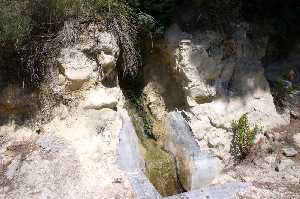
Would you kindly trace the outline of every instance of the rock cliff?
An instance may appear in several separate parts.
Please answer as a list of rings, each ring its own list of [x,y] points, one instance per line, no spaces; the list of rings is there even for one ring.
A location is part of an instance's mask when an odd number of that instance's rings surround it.
[[[39,42],[34,40],[25,45],[23,50],[35,48],[30,56],[25,56],[23,61],[30,65],[39,64],[38,70],[31,73],[31,78],[40,80],[39,85],[30,87],[23,82],[26,80],[11,82],[0,72],[0,197],[7,198],[147,198],[234,198],[238,196],[260,198],[278,198],[283,196],[280,190],[284,190],[286,198],[297,198],[299,194],[299,136],[299,105],[299,46],[291,52],[288,60],[269,63],[265,60],[270,49],[270,36],[261,33],[257,25],[246,22],[233,22],[230,34],[207,28],[187,27],[181,23],[183,19],[189,21],[189,15],[181,14],[182,20],[174,19],[163,35],[158,38],[153,37],[145,38],[143,69],[133,63],[140,61],[141,55],[136,55],[141,49],[134,51],[135,47],[125,33],[120,30],[117,21],[106,21],[104,17],[99,20],[88,21],[66,21],[57,35]],[[253,141],[253,146],[248,158],[243,162],[237,162],[232,151],[232,144],[234,137],[232,122],[238,120],[244,113],[248,116],[250,123],[261,126],[262,130]],[[278,88],[287,91],[283,96],[278,93]],[[290,125],[284,134],[281,128]],[[273,179],[280,181],[279,185],[274,185]],[[274,187],[275,191],[271,192],[269,186]]]

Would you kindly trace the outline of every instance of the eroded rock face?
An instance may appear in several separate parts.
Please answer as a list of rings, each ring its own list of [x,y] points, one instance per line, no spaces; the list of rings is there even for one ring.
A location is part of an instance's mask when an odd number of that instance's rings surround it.
[[[90,59],[79,49],[76,49],[68,48],[66,49],[62,49],[61,53],[61,57],[59,60],[61,67],[61,72],[66,78],[70,83],[70,86],[69,84],[71,90],[76,90],[80,88],[81,88],[82,84],[92,78],[93,72],[93,71],[97,71],[97,63],[94,61]]]
[[[215,60],[209,58],[208,54],[203,45],[193,45],[192,35],[186,34],[181,31],[177,25],[173,25],[166,34],[166,38],[168,42],[170,54],[175,57],[175,63],[174,70],[179,77],[177,78],[181,79],[183,88],[186,93],[187,100],[190,105],[194,105],[198,102],[202,103],[210,101],[216,94],[216,90],[208,81],[219,74],[216,71],[216,66]]]
[[[43,125],[36,127],[35,131],[22,128],[17,131],[15,127],[8,124],[0,128],[0,137],[5,139],[0,144],[0,173],[6,174],[0,176],[0,182],[4,187],[0,192],[0,198],[120,198],[135,198],[135,193],[131,186],[125,170],[121,170],[117,161],[120,154],[118,149],[123,127],[127,128],[128,121],[122,119],[122,113],[117,111],[124,106],[124,97],[121,90],[118,86],[107,88],[102,84],[101,79],[110,74],[114,69],[119,53],[119,48],[113,35],[101,30],[94,24],[89,24],[80,35],[80,42],[62,49],[58,58],[59,73],[53,73],[54,77],[50,83],[54,85],[53,90],[60,91],[61,98],[72,100],[73,107],[60,104],[52,109],[55,117]],[[9,102],[16,106],[22,106],[21,102]],[[75,93],[79,94],[77,98],[68,98]],[[15,90],[15,95],[19,95],[19,90]]]
[[[190,111],[188,114],[191,120],[191,127],[200,145],[204,149],[210,148],[217,154],[226,159],[230,157],[229,153],[232,136],[229,129],[232,121],[239,119],[242,114],[248,113],[251,122],[262,125],[264,129],[269,129],[289,123],[289,115],[285,114],[281,115],[276,110],[270,90],[269,85],[264,75],[264,70],[261,64],[260,59],[265,56],[268,38],[264,37],[250,38],[247,35],[249,25],[243,23],[238,25],[235,31],[231,36],[225,38],[221,35],[211,31],[200,31],[196,30],[188,34],[182,31],[175,23],[166,33],[167,50],[171,59],[175,59],[175,64],[172,66],[176,76],[182,83],[182,88],[185,92]]]
[[[101,109],[105,108],[116,109],[120,98],[121,98],[121,91],[119,87],[111,88],[99,87],[88,91],[88,95],[86,100],[84,103],[84,109]]]
[[[15,162],[20,159],[13,160],[7,170],[8,187],[4,193],[7,198],[69,198],[67,197],[80,198],[84,197],[93,198],[101,197],[112,198],[118,197],[125,198],[133,198],[133,194],[127,178],[124,173],[120,170],[116,164],[118,140],[122,122],[117,112],[110,109],[102,109],[101,111],[95,110],[90,110],[77,114],[73,114],[65,120],[55,119],[44,127],[44,133],[35,141],[31,139],[31,145],[35,145],[35,150],[27,154],[23,154],[24,150],[18,152],[27,159],[22,159],[20,163],[16,166]],[[18,166],[18,174],[12,170]],[[8,188],[11,184],[12,188]]]
[[[80,34],[79,38],[80,42],[72,46],[61,49],[60,56],[58,59],[60,70],[60,74],[62,75],[59,79],[59,85],[67,85],[70,90],[77,90],[81,88],[86,81],[92,80],[96,83],[97,79],[101,79],[109,75],[115,68],[120,49],[118,47],[116,38],[110,33],[103,30],[95,24],[89,24]],[[64,81],[64,76],[67,81]]]

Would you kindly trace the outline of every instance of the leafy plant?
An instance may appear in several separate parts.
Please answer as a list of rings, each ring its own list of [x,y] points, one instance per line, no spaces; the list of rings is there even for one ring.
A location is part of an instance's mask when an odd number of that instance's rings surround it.
[[[238,121],[233,121],[231,125],[233,133],[232,148],[233,155],[239,159],[243,159],[249,154],[251,149],[254,144],[254,142],[256,135],[262,131],[262,128],[257,125],[254,125],[254,127],[251,127],[251,125],[249,122],[248,118],[247,113],[246,113],[242,115]]]
[[[143,101],[144,100],[142,95],[141,93],[133,92],[129,92],[128,90],[127,94],[130,104],[132,104],[142,122],[143,126],[143,132],[146,137],[153,139],[155,139],[155,137],[153,134],[153,122],[151,118],[145,109]]]
[[[90,18],[95,19],[97,15],[114,16],[119,16],[127,18],[132,17],[136,12],[129,6],[126,0],[17,0],[3,1],[0,1],[1,10],[0,11],[0,42],[7,42],[20,43],[25,38],[31,34],[53,33],[61,28],[65,20],[72,18]]]
[[[27,17],[25,11],[21,12],[22,7],[27,5],[26,1],[22,2],[15,0],[11,1],[0,1],[0,8],[1,6],[0,15],[0,43],[8,42],[13,43],[18,43],[22,42],[23,38],[27,37],[28,36],[30,31],[31,31],[31,19],[28,15]]]

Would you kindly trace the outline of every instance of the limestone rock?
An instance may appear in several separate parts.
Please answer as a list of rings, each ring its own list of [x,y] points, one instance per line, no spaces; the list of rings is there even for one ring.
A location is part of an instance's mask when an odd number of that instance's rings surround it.
[[[181,40],[177,52],[177,65],[176,67],[179,73],[182,77],[184,81],[183,82],[184,88],[188,94],[188,99],[192,101],[200,102],[208,100],[216,95],[216,93],[215,89],[208,84],[205,83],[205,79],[202,77],[200,75],[196,65],[193,64],[192,60],[192,54],[193,50],[192,48],[191,41],[189,40]],[[198,58],[201,58],[201,54],[198,54]],[[193,57],[196,57],[194,53]]]
[[[128,175],[136,197],[134,198],[145,199],[160,199],[162,198],[155,188],[151,183],[144,173],[140,171],[141,172],[129,173]]]
[[[270,92],[268,83],[264,77],[263,69],[258,62],[245,59],[241,60],[236,60],[227,65],[229,67],[233,64],[234,70],[230,69],[231,77],[229,82],[226,82],[227,77],[222,80],[223,84],[220,88],[222,95],[226,95],[209,103],[196,105],[191,110],[191,126],[196,137],[205,139],[201,139],[201,145],[207,148],[211,148],[220,156],[227,159],[230,149],[230,145],[232,137],[230,130],[231,122],[240,118],[242,114],[247,113],[251,123],[254,123],[262,126],[266,130],[285,125],[289,123],[289,115],[279,115],[273,102],[273,98]]]
[[[149,109],[151,113],[157,120],[161,120],[166,113],[166,106],[164,100],[160,94],[162,89],[160,87],[157,83],[153,82],[149,82],[145,87],[143,92],[145,96],[145,103],[146,105]]]
[[[256,66],[259,65],[258,60],[260,60],[265,54],[267,43],[267,38],[254,38],[251,41],[247,36],[249,25],[245,23],[238,25],[235,34],[234,32],[232,41],[228,41],[219,34],[212,31],[201,32],[196,30],[190,34],[185,33],[175,24],[171,26],[165,35],[170,55],[175,59],[175,63],[173,69],[182,83],[182,88],[186,94],[188,104],[193,107],[203,103],[208,103],[212,101],[218,96],[228,95],[228,93],[224,93],[224,87],[228,87],[229,83],[235,86],[235,83],[230,82],[233,77],[237,65],[250,64],[248,63],[241,63],[240,60],[246,59],[256,62]],[[249,71],[245,65],[242,70],[245,74]],[[263,72],[262,67],[260,67],[258,71]],[[228,53],[229,50],[233,52]]]
[[[192,36],[181,31],[177,25],[173,25],[166,33],[165,37],[168,42],[169,51],[170,55],[174,57],[175,61],[175,66],[174,64],[173,69],[178,77],[182,82],[182,86],[186,93],[188,103],[192,106],[197,102],[201,103],[209,101],[216,95],[216,88],[207,82],[217,77],[221,70],[217,65],[215,60],[209,57],[205,47],[205,45],[200,45],[194,43],[195,39]],[[177,46],[173,45],[177,43]]]
[[[49,153],[57,153],[61,151],[63,151],[64,145],[64,144],[61,139],[58,138],[52,135],[46,134],[47,135],[42,135],[36,142],[37,144],[44,152]]]
[[[84,52],[88,51],[86,52],[94,53],[99,65],[101,66],[101,70],[103,71],[104,75],[108,75],[110,73],[114,70],[120,51],[116,38],[110,33],[104,31],[102,32],[97,28],[95,24],[90,24],[87,28],[87,29],[81,36],[81,40],[85,42],[80,43],[80,47]],[[96,38],[98,39],[93,39]]]
[[[193,190],[204,186],[209,184],[221,171],[223,166],[220,160],[207,152],[201,151],[192,134],[190,127],[180,114],[176,112],[172,112],[167,115],[165,123],[165,130],[166,134],[164,140],[164,146],[166,150],[173,154],[176,159],[178,171],[179,179],[182,184],[186,190]]]
[[[133,192],[125,173],[119,169],[115,163],[117,159],[119,137],[122,124],[117,112],[110,109],[103,109],[101,110],[87,110],[84,112],[74,112],[64,120],[55,119],[43,127],[45,132],[36,142],[38,148],[26,155],[26,160],[23,161],[18,170],[18,174],[13,178],[14,188],[8,190],[4,193],[6,198],[81,198],[134,198]],[[115,179],[119,179],[116,184]]]
[[[287,157],[293,157],[297,155],[299,153],[293,148],[283,148],[282,150],[284,155]]]
[[[90,59],[81,51],[78,49],[66,48],[61,50],[61,55],[59,59],[58,60],[61,67],[61,73],[71,82],[70,87],[71,90],[76,90],[80,88],[84,82],[88,81],[91,77],[93,70],[97,69],[97,63],[94,61]]]
[[[96,109],[109,108],[113,109],[116,108],[118,101],[121,95],[121,90],[118,88],[113,88],[107,89],[99,87],[89,91],[87,98],[83,105],[85,109]]]
[[[120,131],[120,142],[118,146],[119,155],[118,158],[118,163],[122,169],[128,172],[138,171],[142,171],[145,170],[145,164],[143,159],[141,156],[141,152],[139,148],[139,141],[132,123],[126,110],[119,110],[119,113],[122,120],[122,127]]]
[[[60,69],[61,74],[58,78],[58,85],[62,86],[66,84],[70,90],[77,90],[81,88],[85,82],[92,81],[96,82],[98,77],[103,78],[110,74],[115,68],[117,60],[119,56],[119,52],[120,50],[115,37],[112,34],[105,31],[100,31],[100,27],[95,24],[91,23],[79,34],[80,43],[77,43],[71,46],[66,47],[62,49],[58,58],[58,62]],[[65,82],[65,77],[69,82]]]
[[[179,199],[183,198],[188,199],[207,198],[220,199],[218,198],[234,199],[241,193],[250,188],[250,184],[238,182],[229,182],[231,183],[227,183],[219,185],[211,186],[204,188],[181,194],[174,196],[167,197],[166,199]]]
[[[21,153],[20,155],[18,155],[15,157],[7,168],[5,173],[5,177],[9,180],[12,180],[17,173],[17,171],[21,165],[22,157]]]
[[[299,149],[300,147],[300,133],[298,133],[294,135],[293,138],[294,142]]]
[[[295,91],[291,94],[288,96],[287,101],[288,102],[291,115],[295,118],[300,118],[300,90],[297,90]]]
[[[293,117],[298,118],[300,117],[300,90],[299,92],[300,84],[300,70],[298,66],[299,66],[300,61],[299,57],[294,57],[296,58],[290,58],[286,60],[272,63],[266,66],[266,70],[265,73],[268,80],[275,91],[279,89],[283,89],[285,89],[287,94],[283,97],[282,102],[286,107],[283,108],[288,108],[289,111]],[[278,88],[278,82],[280,82],[280,86],[281,85],[281,83],[283,88]],[[279,92],[284,92],[281,90],[281,91],[279,90]],[[283,94],[285,93],[280,93]]]

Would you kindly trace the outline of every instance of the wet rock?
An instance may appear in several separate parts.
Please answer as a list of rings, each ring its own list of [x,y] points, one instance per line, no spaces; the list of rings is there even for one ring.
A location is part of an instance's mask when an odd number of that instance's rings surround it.
[[[6,114],[20,114],[29,113],[35,110],[37,102],[37,93],[31,90],[23,88],[21,85],[19,85],[12,84],[0,89],[0,113],[3,117]]]
[[[195,140],[192,134],[191,128],[181,115],[180,113],[176,112],[172,112],[167,115],[165,122],[165,129],[164,148],[172,154],[176,158],[179,179],[181,183],[186,190],[192,190],[203,187],[211,182],[215,177],[219,175],[223,167],[221,161],[208,152],[201,151],[199,146]]]
[[[145,169],[145,165],[143,157],[141,156],[141,152],[139,148],[139,141],[132,123],[126,110],[119,110],[119,113],[122,120],[122,127],[120,131],[120,141],[118,147],[118,161],[117,161],[119,165],[123,170],[127,172],[142,171]]]
[[[283,148],[282,150],[284,155],[287,157],[293,157],[297,155],[299,153],[293,148]]]
[[[130,173],[128,174],[130,182],[135,194],[135,197],[139,199],[160,199],[162,198],[155,188],[151,183],[144,173],[140,171],[141,172]]]
[[[163,90],[159,84],[155,82],[149,82],[145,87],[143,92],[145,96],[145,103],[146,105],[149,109],[151,113],[157,120],[161,120],[166,113],[167,111],[166,105],[163,98],[160,94],[161,92],[162,94]]]

